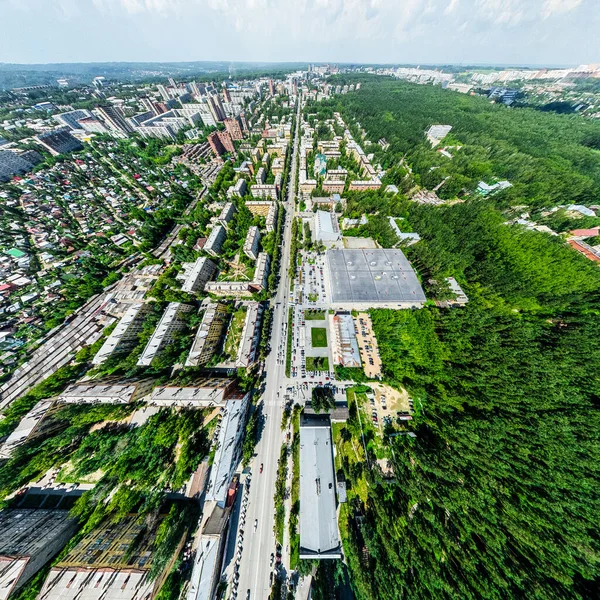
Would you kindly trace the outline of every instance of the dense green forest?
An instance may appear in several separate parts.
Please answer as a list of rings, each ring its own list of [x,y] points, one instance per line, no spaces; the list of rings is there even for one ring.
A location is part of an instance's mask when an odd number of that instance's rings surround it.
[[[417,436],[385,438],[394,469],[394,479],[386,479],[374,464],[357,463],[351,452],[342,463],[351,501],[341,515],[346,555],[357,599],[596,598],[600,591],[599,497],[600,299],[600,269],[556,238],[504,224],[505,218],[488,200],[473,200],[445,207],[420,206],[401,199],[390,202],[381,193],[380,214],[403,215],[423,240],[405,250],[430,293],[429,280],[455,276],[471,300],[464,308],[442,309],[430,305],[419,311],[371,311],[387,380],[406,387],[415,403],[416,414],[410,428]],[[379,80],[357,95],[347,94],[341,101],[354,111],[372,139],[382,134],[402,152],[408,152],[428,123],[455,123],[457,137],[482,135],[485,146],[514,137],[513,153],[520,133],[521,157],[529,138],[528,161],[556,161],[560,144],[572,150],[560,159],[565,167],[558,175],[551,169],[539,174],[541,178],[584,181],[587,190],[579,200],[595,198],[598,170],[577,170],[579,158],[593,155],[580,142],[586,130],[598,127],[569,117],[507,110],[430,87]],[[352,197],[351,210],[367,210],[377,194]],[[498,156],[492,162],[498,175],[502,161]],[[536,198],[551,201],[545,190]],[[537,179],[523,185],[535,190]],[[435,106],[440,118],[428,117]]]
[[[320,115],[339,110],[349,125],[354,117],[366,131],[372,143],[383,137],[392,145],[385,153],[375,144],[364,150],[373,152],[384,167],[395,166],[404,154],[415,172],[417,182],[431,189],[449,176],[437,194],[444,199],[474,191],[480,179],[490,183],[496,178],[509,180],[514,186],[498,195],[506,203],[538,207],[572,203],[595,204],[600,196],[600,123],[574,115],[562,115],[530,109],[512,109],[490,103],[486,98],[469,96],[432,86],[411,84],[380,77],[357,76],[354,80],[363,82],[360,90],[311,107],[312,112],[316,109]],[[424,132],[433,124],[452,124],[450,135],[434,150],[425,140]],[[461,149],[451,148],[452,159],[442,156],[436,149],[448,145],[462,145]]]

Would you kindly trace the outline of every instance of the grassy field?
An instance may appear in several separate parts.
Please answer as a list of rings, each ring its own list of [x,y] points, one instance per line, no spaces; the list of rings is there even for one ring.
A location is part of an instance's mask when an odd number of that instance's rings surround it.
[[[327,331],[325,327],[313,327],[311,330],[311,336],[312,346],[315,348],[323,347],[327,347]]]
[[[326,316],[325,311],[321,310],[310,310],[310,309],[305,311],[304,315],[306,320],[325,320]]]
[[[240,343],[241,337],[246,315],[246,310],[244,306],[243,308],[238,309],[233,315],[228,330],[223,351],[233,360],[237,355],[237,351]]]
[[[329,371],[329,361],[327,357],[306,357],[306,370],[311,371]]]

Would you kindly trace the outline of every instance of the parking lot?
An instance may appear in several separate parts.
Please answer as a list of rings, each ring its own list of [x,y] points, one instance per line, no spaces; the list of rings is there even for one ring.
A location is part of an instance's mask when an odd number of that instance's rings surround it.
[[[366,313],[360,313],[354,318],[357,335],[357,340],[365,374],[368,378],[380,379],[382,374],[381,371],[382,365],[377,342],[372,326],[371,317]]]
[[[328,302],[325,281],[325,272],[324,257],[314,252],[300,252],[302,263],[298,270],[298,289],[301,294],[301,303],[305,306],[309,307],[316,306],[327,306]]]
[[[370,385],[373,391],[366,394],[370,405],[364,407],[370,414],[373,424],[380,430],[388,423],[392,424],[412,419],[413,405],[413,401],[403,387],[401,390],[396,390],[387,385],[375,383]]]

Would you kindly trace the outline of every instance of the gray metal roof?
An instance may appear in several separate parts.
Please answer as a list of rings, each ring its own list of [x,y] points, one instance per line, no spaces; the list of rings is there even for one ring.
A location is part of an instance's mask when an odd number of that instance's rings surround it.
[[[387,303],[394,302],[425,302],[426,297],[413,269],[402,251],[390,249],[333,249],[328,251],[326,256],[330,282],[332,303],[355,302]]]
[[[336,491],[330,423],[328,417],[320,415],[303,416],[300,428],[300,509],[299,522],[300,544],[300,557],[335,558],[341,556],[341,551],[336,512]]]

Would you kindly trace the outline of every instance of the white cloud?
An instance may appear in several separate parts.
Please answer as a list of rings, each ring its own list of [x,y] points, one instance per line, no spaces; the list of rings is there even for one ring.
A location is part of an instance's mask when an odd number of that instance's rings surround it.
[[[577,8],[582,4],[582,0],[545,0],[541,13],[543,18],[546,19],[556,14],[563,14],[572,11]],[[596,7],[598,11],[600,8]]]

